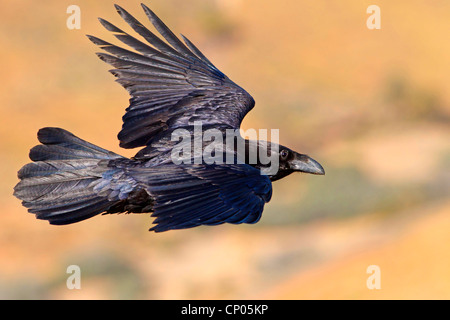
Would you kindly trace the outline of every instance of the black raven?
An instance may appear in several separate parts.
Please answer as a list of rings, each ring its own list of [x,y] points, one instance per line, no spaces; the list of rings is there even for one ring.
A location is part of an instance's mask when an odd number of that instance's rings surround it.
[[[214,148],[214,159],[233,161],[198,161],[198,154],[191,146],[181,152],[182,156],[174,158],[174,149],[183,143],[172,137],[181,131],[192,135],[200,122],[202,132],[213,129],[225,138],[229,132],[239,130],[242,119],[255,105],[253,98],[214,66],[193,43],[183,36],[184,43],[147,7],[142,4],[144,11],[155,28],[165,40],[161,39],[118,5],[115,6],[120,16],[148,43],[142,42],[104,19],[99,19],[102,25],[118,39],[135,51],[122,48],[92,36],[87,37],[107,53],[96,53],[101,59],[114,67],[111,72],[132,97],[123,119],[123,126],[118,136],[122,148],[145,147],[130,159],[91,144],[60,128],[42,128],[38,133],[39,144],[30,150],[30,162],[18,171],[19,182],[14,189],[14,195],[39,219],[47,220],[53,225],[63,225],[81,221],[102,213],[152,213],[154,226],[150,229],[156,232],[206,225],[255,223],[260,219],[264,206],[272,197],[272,182],[296,171],[322,175],[325,171],[320,164],[308,156],[272,142],[245,140],[234,134],[231,147],[221,139],[210,140]],[[269,170],[269,163],[261,161],[263,155],[271,155],[277,170]],[[205,151],[209,144],[200,141],[200,152]],[[257,149],[264,151],[255,158],[249,154]],[[243,142],[243,153],[237,149],[239,137]],[[176,163],[175,158],[183,161]]]

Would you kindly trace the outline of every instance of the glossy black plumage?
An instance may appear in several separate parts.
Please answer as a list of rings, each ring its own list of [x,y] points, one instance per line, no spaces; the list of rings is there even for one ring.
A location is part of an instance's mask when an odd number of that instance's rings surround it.
[[[225,135],[226,129],[239,129],[242,119],[255,105],[253,98],[214,66],[188,39],[182,36],[184,43],[176,37],[158,17],[146,6],[142,6],[148,18],[165,41],[157,36],[122,8],[116,5],[119,14],[144,41],[139,40],[105,20],[100,19],[101,24],[124,44],[134,50],[125,49],[93,36],[88,36],[91,41],[105,51],[96,55],[115,68],[110,71],[130,94],[130,103],[123,118],[123,126],[118,136],[122,148],[144,147],[131,160],[91,144],[60,128],[42,128],[37,136],[41,144],[31,149],[30,158],[33,162],[26,165],[19,171],[18,176],[21,181],[16,185],[14,193],[35,217],[57,225],[74,223],[102,213],[109,214],[124,212],[137,213],[152,212],[155,226],[150,229],[159,232],[174,229],[181,229],[204,225],[252,223],[259,221],[265,204],[270,201],[272,194],[272,182],[286,176],[295,171],[317,174],[324,174],[323,169],[315,160],[284,147],[276,145],[276,149],[267,148],[268,153],[281,147],[279,171],[270,175],[263,174],[265,169],[261,163],[249,163],[239,157],[235,149],[224,149],[225,154],[232,154],[233,164],[196,162],[179,164],[173,162],[171,156],[175,143],[171,138],[173,132],[179,128],[194,133],[194,124],[201,122],[204,128],[213,128]]]
[[[119,83],[127,89],[131,96],[130,104],[123,118],[124,122],[122,130],[119,134],[120,146],[126,148],[132,148],[149,145],[156,135],[167,130],[193,125],[194,121],[202,121],[203,125],[227,125],[231,128],[239,128],[242,119],[254,107],[254,100],[250,95],[221,72],[188,40],[185,41],[192,51],[175,36],[147,6],[143,5],[145,12],[155,27],[169,44],[165,43],[122,8],[116,5],[116,9],[123,19],[154,48],[138,40],[104,19],[99,20],[105,28],[113,33],[118,39],[138,52],[129,51],[92,36],[88,36],[90,40],[108,53],[97,53],[100,58],[114,67],[110,72],[116,76]]]

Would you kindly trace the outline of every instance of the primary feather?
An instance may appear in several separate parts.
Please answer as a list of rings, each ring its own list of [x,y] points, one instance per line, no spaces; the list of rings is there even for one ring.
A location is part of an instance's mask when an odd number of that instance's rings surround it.
[[[160,139],[165,133],[169,134],[171,129],[192,126],[195,121],[200,121],[205,125],[223,125],[237,129],[244,117],[254,106],[254,100],[246,91],[237,85],[221,72],[188,40],[184,38],[186,45],[174,35],[172,31],[147,7],[143,5],[144,11],[156,29],[168,43],[163,41],[121,7],[116,5],[117,12],[130,26],[148,42],[147,44],[133,37],[104,19],[100,20],[101,24],[121,41],[138,52],[133,52],[92,36],[88,36],[91,41],[108,53],[97,53],[100,58],[115,67],[111,72],[117,80],[131,95],[130,104],[123,118],[124,123],[119,138],[121,147],[130,148],[149,145]]]

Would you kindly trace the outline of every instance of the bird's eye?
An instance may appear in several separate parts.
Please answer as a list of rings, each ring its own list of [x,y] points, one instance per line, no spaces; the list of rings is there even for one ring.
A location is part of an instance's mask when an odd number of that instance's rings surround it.
[[[280,153],[281,158],[282,160],[286,160],[287,159],[289,155],[289,151],[285,149],[283,149]]]

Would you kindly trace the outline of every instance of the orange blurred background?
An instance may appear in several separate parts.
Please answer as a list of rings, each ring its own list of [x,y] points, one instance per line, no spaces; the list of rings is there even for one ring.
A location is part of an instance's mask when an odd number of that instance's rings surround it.
[[[2,205],[0,220],[0,298],[7,299],[450,299],[450,41],[450,2],[443,0],[417,1],[308,1],[288,0],[281,2],[265,0],[153,0],[147,3],[176,33],[187,35],[219,69],[253,95],[257,107],[244,119],[243,128],[280,128],[280,143],[317,159],[326,169],[326,176],[294,175],[274,183],[274,195],[257,225],[204,227],[158,234],[148,232],[152,219],[147,215],[100,216],[74,225],[57,227],[35,219],[12,195],[18,169],[28,161],[28,150],[37,143],[36,132],[44,126],[62,127],[88,141],[120,154],[131,157],[137,150],[120,150],[116,137],[129,96],[106,70],[111,69],[93,54],[99,50],[84,36],[90,34],[115,43],[119,42],[98,24],[97,17],[101,17],[130,32],[130,28],[118,17],[111,1],[48,1],[41,3],[29,0],[0,2],[0,54],[2,81],[0,92],[1,125],[0,130],[0,198]],[[81,8],[81,30],[68,30],[66,8],[74,3]],[[368,5],[377,4],[381,11],[381,30],[369,30],[366,25]],[[66,285],[68,265],[78,265],[81,270],[81,290],[69,290]],[[150,25],[137,1],[115,1],[146,25]],[[381,289],[370,289],[366,286],[369,265],[379,266]]]

